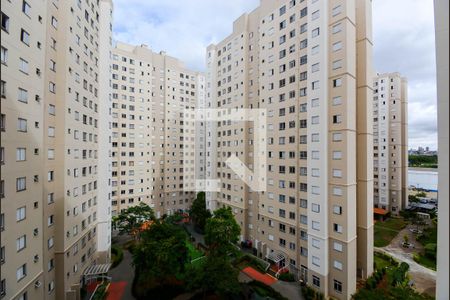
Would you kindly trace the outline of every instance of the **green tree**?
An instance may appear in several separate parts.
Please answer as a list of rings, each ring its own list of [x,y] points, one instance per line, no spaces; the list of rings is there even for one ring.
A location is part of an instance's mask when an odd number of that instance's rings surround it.
[[[205,241],[209,249],[205,263],[197,268],[193,267],[187,272],[186,281],[187,285],[190,290],[202,290],[204,297],[207,291],[211,291],[216,293],[221,296],[226,298],[231,295],[239,293],[240,289],[238,278],[239,271],[231,266],[230,255],[236,251],[236,244],[239,238],[240,228],[235,219],[230,208],[222,208],[215,211],[213,216],[207,220],[205,228]]]
[[[138,275],[138,281],[142,282],[148,280],[158,284],[163,284],[168,280],[179,277],[183,274],[185,264],[188,260],[188,250],[186,246],[186,233],[178,226],[164,222],[156,221],[150,228],[142,232],[140,242],[133,253],[133,264]]]
[[[211,216],[211,214],[209,210],[207,210],[206,206],[205,193],[203,192],[199,192],[201,193],[198,193],[196,198],[193,202],[190,211],[190,215],[196,227],[202,231],[206,230],[205,229],[206,222]]]
[[[211,254],[217,256],[226,256],[236,251],[236,243],[238,242],[240,233],[240,227],[237,223],[233,215],[231,208],[227,207],[228,208],[221,208],[215,211],[213,217],[207,220],[205,228],[205,242],[207,245]]]
[[[240,291],[240,285],[238,279],[239,271],[231,266],[231,264],[228,258],[224,256],[218,256],[208,255],[204,264],[198,267],[191,267],[186,273],[186,284],[188,289],[192,291],[199,290],[203,293],[204,298],[207,292],[213,292],[227,299],[227,296],[238,294]]]
[[[155,220],[154,212],[151,207],[146,204],[142,202],[138,204],[140,205],[131,206],[124,210],[118,215],[112,218],[113,229],[118,229],[120,234],[126,234],[133,235],[139,239],[139,232],[142,225],[146,222],[151,220]]]

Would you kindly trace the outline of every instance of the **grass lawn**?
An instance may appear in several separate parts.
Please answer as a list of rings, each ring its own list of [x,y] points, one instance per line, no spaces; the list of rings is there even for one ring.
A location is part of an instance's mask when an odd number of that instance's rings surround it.
[[[378,253],[379,252],[374,252],[374,260],[376,267],[377,271],[386,267],[393,266],[397,265],[397,263],[390,257],[384,254]]]
[[[189,253],[190,260],[193,260],[200,257],[204,256],[204,253],[199,250],[197,250],[193,244],[191,242],[187,241],[186,240],[186,245],[188,249]]]
[[[384,247],[388,245],[391,241],[407,224],[402,218],[390,218],[384,222],[380,221],[376,222],[374,230],[374,245],[377,247]]]
[[[431,259],[428,257],[424,255],[420,254],[415,254],[413,258],[416,262],[425,267],[436,271],[436,260]]]

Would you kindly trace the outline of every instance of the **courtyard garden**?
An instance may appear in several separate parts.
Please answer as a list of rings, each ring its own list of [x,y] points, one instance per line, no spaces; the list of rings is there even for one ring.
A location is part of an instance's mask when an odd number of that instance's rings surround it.
[[[425,294],[421,294],[415,291],[410,285],[410,279],[408,273],[409,265],[403,262],[399,263],[388,255],[376,252],[374,255],[374,274],[366,280],[364,287],[360,288],[353,296],[353,300],[380,300],[378,299],[395,300],[399,299],[408,300],[431,300],[433,298]]]
[[[374,243],[375,247],[384,247],[390,244],[393,238],[397,236],[400,231],[406,227],[407,223],[403,218],[392,217],[384,221],[376,221],[374,228]]]

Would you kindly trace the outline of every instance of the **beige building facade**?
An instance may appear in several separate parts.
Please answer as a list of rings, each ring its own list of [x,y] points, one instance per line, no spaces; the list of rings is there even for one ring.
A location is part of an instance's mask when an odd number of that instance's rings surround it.
[[[79,299],[79,288],[85,268],[93,264],[109,261],[109,247],[108,212],[108,178],[99,173],[99,158],[103,156],[99,149],[99,125],[105,126],[109,110],[107,106],[100,107],[100,96],[107,98],[109,86],[107,81],[100,94],[100,82],[105,74],[99,71],[103,68],[108,69],[111,43],[112,2],[108,0],[89,1],[43,1],[38,4],[32,1],[2,1],[2,159],[1,239],[2,253],[1,292],[4,299]],[[102,237],[98,236],[99,215],[102,215]]]
[[[206,124],[206,179],[219,179],[220,192],[207,192],[207,207],[212,210],[224,206],[231,207],[241,228],[241,240],[250,240],[258,256],[271,262],[276,273],[281,268],[287,268],[311,286],[327,295],[340,299],[349,299],[355,291],[358,277],[367,277],[373,272],[373,187],[372,60],[371,1],[312,1],[262,0],[259,7],[234,21],[232,34],[217,44],[207,48],[206,107],[218,109],[225,115],[230,115],[242,108],[265,109],[267,118],[266,187],[264,192],[254,192],[228,167],[227,160],[232,156],[238,157],[250,170],[254,169],[255,130],[253,122],[220,121]]]
[[[449,227],[449,186],[448,182],[449,178],[449,88],[448,84],[449,80],[449,2],[444,0],[434,0],[435,19],[436,49],[438,113],[438,158],[439,162],[438,171],[439,175],[438,180],[438,239],[437,266],[436,299],[441,300],[450,299],[449,288],[449,241],[448,237]]]
[[[134,46],[118,42],[113,51],[112,79],[113,97],[112,150],[112,211],[113,215],[130,206],[143,202],[151,206],[155,211],[157,217],[188,210],[195,196],[194,188],[187,189],[184,185],[185,174],[194,178],[197,170],[193,167],[189,170],[184,170],[185,165],[183,152],[189,144],[186,139],[192,140],[199,138],[199,145],[205,144],[195,132],[183,132],[183,114],[185,110],[192,111],[199,105],[204,104],[204,76],[200,73],[189,70],[178,60],[163,53],[155,53],[145,45]],[[197,151],[199,162],[203,151]],[[197,172],[204,172],[199,163]],[[196,149],[192,148],[192,155]]]
[[[386,74],[377,74],[374,80],[373,110],[374,156],[374,204],[376,208],[380,208],[397,215],[402,210],[408,206],[408,108],[407,79],[403,77],[398,73],[388,73]]]

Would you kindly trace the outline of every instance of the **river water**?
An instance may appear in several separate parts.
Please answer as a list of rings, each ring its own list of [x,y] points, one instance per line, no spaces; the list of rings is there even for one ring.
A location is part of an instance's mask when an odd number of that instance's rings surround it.
[[[421,188],[429,190],[437,191],[438,187],[438,172],[437,171],[427,170],[408,169],[408,178],[409,186],[414,186],[418,188]]]

